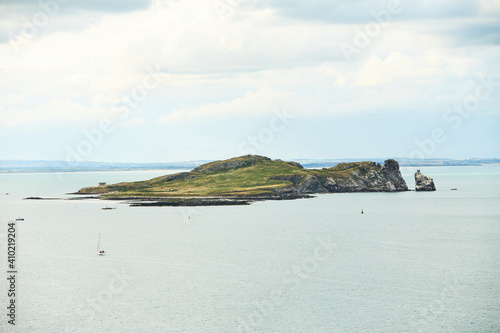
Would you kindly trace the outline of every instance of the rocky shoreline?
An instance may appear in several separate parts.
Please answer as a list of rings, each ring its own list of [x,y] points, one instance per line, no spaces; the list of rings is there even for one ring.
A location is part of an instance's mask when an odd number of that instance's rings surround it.
[[[165,200],[157,201],[147,201],[130,203],[130,207],[161,207],[165,206],[178,207],[206,206],[222,206],[245,205],[250,205],[251,202],[247,200],[229,199],[213,199],[209,198],[205,199],[182,199],[170,198]]]
[[[249,205],[254,202],[272,200],[291,200],[309,198],[314,198],[314,196],[303,194],[284,194],[282,195],[247,197],[171,197],[167,198],[163,197],[112,197],[112,198],[96,196],[87,196],[67,198],[56,198],[30,197],[22,198],[25,200],[83,200],[96,199],[104,201],[121,201],[132,207],[158,207],[165,206],[180,207],[184,206],[188,207],[197,206],[222,206],[245,205]],[[79,193],[70,193],[74,195]]]
[[[147,207],[174,206],[172,207],[187,206],[222,206],[245,205],[249,205],[254,202],[260,201],[277,200],[291,200],[307,198],[313,198],[313,196],[305,194],[284,194],[282,195],[247,197],[174,197],[166,198],[138,197],[134,198],[126,197],[118,197],[111,199],[114,200],[127,201],[131,207],[138,207],[142,206]],[[106,201],[110,199],[102,199]]]

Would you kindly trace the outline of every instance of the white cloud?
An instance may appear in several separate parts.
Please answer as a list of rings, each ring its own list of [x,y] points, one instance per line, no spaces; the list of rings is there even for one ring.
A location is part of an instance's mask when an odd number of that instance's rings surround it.
[[[469,72],[474,60],[436,52],[431,52],[425,53],[418,57],[413,58],[405,55],[400,52],[391,52],[385,59],[381,59],[379,56],[375,55],[368,59],[358,71],[356,81],[352,84],[355,86],[378,86],[390,84],[401,83],[416,85],[425,84],[442,80],[448,76],[462,77]]]
[[[101,11],[93,19],[87,11],[61,11],[41,32],[21,45],[17,54],[8,42],[0,43],[0,125],[16,129],[28,124],[43,124],[45,128],[58,126],[75,129],[85,120],[90,126],[101,119],[119,115],[110,113],[110,106],[143,82],[148,67],[161,69],[162,84],[144,98],[118,126],[135,126],[134,131],[146,131],[149,137],[165,135],[163,126],[150,126],[155,120],[165,124],[185,123],[187,128],[211,119],[223,120],[219,124],[235,124],[250,117],[274,115],[274,111],[287,105],[291,113],[312,122],[338,114],[347,115],[380,114],[421,112],[451,106],[456,98],[469,93],[476,77],[500,70],[499,32],[494,29],[499,3],[495,0],[461,1],[453,8],[428,1],[414,1],[405,5],[405,11],[399,15],[364,47],[352,62],[345,61],[339,46],[340,42],[352,42],[358,28],[365,29],[366,19],[373,21],[370,10],[386,8],[387,2],[349,1],[328,4],[324,1],[279,1],[285,7],[282,11],[276,6],[246,11],[245,5],[235,7],[235,14],[221,21],[210,1],[200,0],[178,1],[154,0],[150,9],[129,12]],[[25,13],[0,21],[0,35],[20,31],[19,20]],[[318,134],[305,129],[304,136]],[[39,10],[36,0],[30,10]],[[193,132],[193,141],[199,141],[199,137]],[[491,106],[497,101],[491,96]],[[68,131],[77,136],[78,131]]]
[[[145,123],[146,120],[143,118],[131,118],[133,119],[129,119],[125,120],[124,125],[127,126],[136,126]]]
[[[484,16],[493,17],[497,16],[496,17],[500,16],[500,1],[496,0],[481,0],[479,4],[479,13]]]
[[[290,23],[279,22],[273,16],[271,11],[254,11],[249,18],[230,21],[220,19],[210,2],[198,0],[194,1],[169,2],[167,7],[129,13],[104,15],[101,20],[77,30],[62,30],[50,33],[39,34],[19,45],[19,53],[15,52],[10,43],[0,44],[0,53],[2,57],[0,64],[0,90],[22,95],[24,101],[36,99],[47,105],[49,98],[73,101],[77,103],[100,104],[104,107],[120,94],[129,92],[130,88],[141,83],[147,67],[157,66],[166,72],[166,85],[185,86],[203,79],[217,80],[220,73],[235,74],[278,67],[291,68],[299,65],[313,53],[327,60],[335,56],[338,39],[338,27],[324,25],[296,26]],[[62,11],[50,24],[69,20]],[[21,103],[12,109],[22,110],[32,108],[25,103]],[[76,14],[73,19],[80,24],[80,17]],[[214,73],[208,78],[207,73]]]
[[[271,115],[275,113],[277,109],[280,109],[289,104],[294,102],[299,97],[294,93],[283,91],[278,91],[268,88],[264,88],[255,92],[247,92],[243,97],[237,98],[228,102],[211,103],[203,105],[197,108],[188,108],[175,110],[161,117],[158,122],[168,124],[179,122],[183,122],[200,121],[205,119],[242,117],[252,116]]]
[[[55,98],[51,98],[46,104],[42,104],[32,109],[26,110],[19,110],[12,108],[0,109],[0,127],[8,127],[19,126],[31,123],[37,124],[51,122],[67,122],[91,119],[99,120],[104,118],[113,116],[110,111],[98,106],[94,106],[86,107],[68,100],[63,100]]]

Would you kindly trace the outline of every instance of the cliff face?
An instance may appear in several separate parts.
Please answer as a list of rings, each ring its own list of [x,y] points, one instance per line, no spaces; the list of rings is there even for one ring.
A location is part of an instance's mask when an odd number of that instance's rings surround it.
[[[290,177],[287,179],[293,182],[293,188],[288,189],[301,193],[311,194],[314,193],[331,193],[354,192],[386,192],[407,191],[408,187],[401,175],[398,162],[394,160],[386,160],[383,166],[374,162],[343,163],[332,168],[320,170],[309,170],[308,174],[300,177]]]
[[[433,178],[425,175],[420,172],[420,170],[417,170],[414,177],[415,177],[415,191],[436,191],[435,185],[433,181]]]

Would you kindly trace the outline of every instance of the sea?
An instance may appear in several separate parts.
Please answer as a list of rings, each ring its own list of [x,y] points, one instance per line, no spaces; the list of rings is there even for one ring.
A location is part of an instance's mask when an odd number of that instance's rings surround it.
[[[0,268],[4,273],[0,283],[0,332],[347,332],[500,332],[500,165],[459,167],[420,167],[422,173],[434,177],[436,192],[360,193],[322,194],[310,199],[257,202],[249,206],[205,207],[130,207],[127,203],[96,200],[22,200],[26,197],[71,198],[78,189],[103,183],[144,180],[176,171],[171,170],[141,171],[0,174]],[[406,167],[401,170],[410,189],[414,188],[415,167]],[[97,255],[98,247],[106,252],[104,256]]]

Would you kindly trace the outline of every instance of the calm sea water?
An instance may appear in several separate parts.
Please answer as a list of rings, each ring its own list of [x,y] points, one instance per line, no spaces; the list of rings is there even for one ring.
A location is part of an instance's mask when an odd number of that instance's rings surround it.
[[[29,196],[58,197],[102,181],[110,183],[147,179],[169,172],[165,171],[48,174],[0,174],[0,270],[7,271],[6,235],[8,222],[20,216],[26,220],[17,223],[17,308],[16,327],[7,324],[7,315],[0,316],[0,330],[18,332],[377,332],[500,332],[500,166],[421,168],[422,172],[434,177],[438,191],[430,192],[336,194],[320,195],[313,199],[256,203],[251,206],[182,208],[164,207],[130,207],[124,204],[89,200],[26,201],[21,198]],[[0,306],[6,314],[8,280],[0,282]],[[416,168],[402,168],[410,189],[414,187],[413,176]],[[98,234],[107,256],[96,256]],[[107,205],[117,209],[100,210]]]

